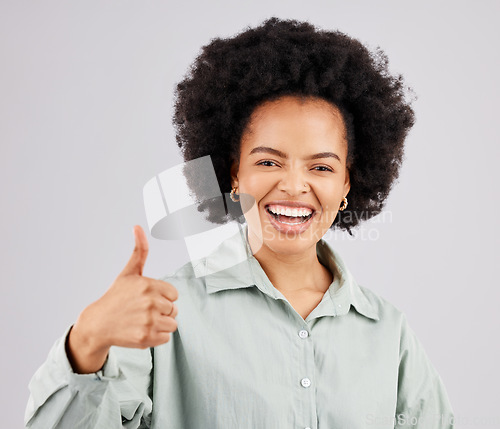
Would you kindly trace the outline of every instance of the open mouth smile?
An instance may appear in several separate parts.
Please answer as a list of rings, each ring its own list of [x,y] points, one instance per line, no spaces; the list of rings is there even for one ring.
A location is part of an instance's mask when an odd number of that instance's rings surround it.
[[[289,225],[294,225],[301,224],[306,222],[312,217],[313,213],[312,209],[306,208],[293,208],[284,206],[274,205],[270,205],[266,207],[266,211],[279,222]]]
[[[264,207],[270,219],[272,225],[280,232],[301,232],[308,228],[309,224],[316,211],[308,207],[300,206],[295,207],[287,205],[275,204],[270,204]]]

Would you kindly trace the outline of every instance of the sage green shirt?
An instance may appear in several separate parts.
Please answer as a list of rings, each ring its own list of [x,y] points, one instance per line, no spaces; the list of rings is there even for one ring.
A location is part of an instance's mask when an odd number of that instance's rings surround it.
[[[195,264],[188,263],[173,275],[163,278],[178,289],[178,328],[168,343],[150,350],[137,350],[113,347],[102,370],[96,374],[80,375],[73,373],[65,352],[65,334],[52,348],[47,360],[32,378],[25,420],[29,428],[78,428],[233,429],[320,429],[401,428],[440,429],[453,427],[453,414],[443,383],[407,322],[404,314],[369,290],[357,284],[337,253],[322,241],[316,246],[319,259],[333,274],[334,280],[318,305],[304,320],[272,284],[250,251],[243,234],[238,234],[222,244],[214,253]]]

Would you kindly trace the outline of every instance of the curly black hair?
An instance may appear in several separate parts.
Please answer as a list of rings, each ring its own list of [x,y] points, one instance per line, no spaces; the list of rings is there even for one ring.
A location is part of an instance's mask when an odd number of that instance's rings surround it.
[[[264,102],[274,100],[286,95],[321,98],[336,106],[342,113],[347,133],[348,153],[347,158],[351,187],[348,196],[348,209],[338,214],[331,226],[349,231],[361,221],[380,213],[391,188],[398,176],[404,153],[404,141],[409,130],[414,125],[414,114],[407,96],[409,89],[404,84],[402,76],[389,74],[387,56],[379,48],[372,53],[359,41],[340,32],[319,30],[309,23],[271,18],[258,27],[249,28],[232,38],[225,39],[217,38],[203,48],[183,80],[177,86],[173,121],[177,131],[177,142],[186,161],[210,155],[222,193],[228,193],[231,188],[231,164],[238,161],[241,138],[253,111]],[[218,210],[205,199],[203,183],[188,177],[188,183],[199,202],[199,210],[206,210],[210,221],[221,224],[234,217],[231,210]]]

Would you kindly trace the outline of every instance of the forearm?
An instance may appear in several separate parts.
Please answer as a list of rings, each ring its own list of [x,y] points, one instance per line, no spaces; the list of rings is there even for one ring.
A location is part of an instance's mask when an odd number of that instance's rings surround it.
[[[133,372],[136,367],[146,368],[141,372],[147,374],[152,362],[149,350],[133,351],[133,355],[124,354],[125,358],[117,359],[116,350],[110,350],[108,359],[101,371],[91,374],[78,374],[73,371],[65,352],[66,336],[57,341],[51,351],[47,360],[34,375],[30,383],[30,397],[26,411],[25,422],[27,428],[43,428],[56,427],[117,429],[123,427],[133,429],[147,427],[148,421],[151,411],[152,403],[146,392],[129,382],[125,374]]]

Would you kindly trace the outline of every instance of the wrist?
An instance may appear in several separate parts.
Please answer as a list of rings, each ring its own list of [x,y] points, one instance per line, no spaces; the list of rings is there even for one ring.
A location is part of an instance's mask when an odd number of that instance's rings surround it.
[[[85,374],[97,372],[102,368],[106,360],[110,348],[97,333],[94,333],[92,329],[84,323],[83,312],[70,331],[66,339],[66,351],[68,359],[75,373]]]

